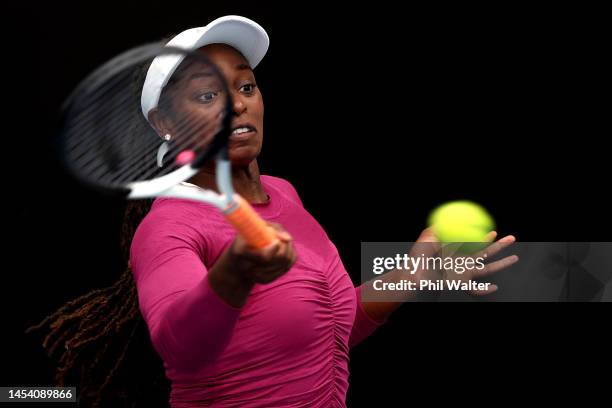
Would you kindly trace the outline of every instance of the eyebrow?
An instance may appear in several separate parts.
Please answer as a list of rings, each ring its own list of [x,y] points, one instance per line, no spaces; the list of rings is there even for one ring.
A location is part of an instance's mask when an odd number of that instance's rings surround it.
[[[214,77],[213,73],[206,71],[201,71],[193,74],[189,76],[189,81],[199,78],[204,77]],[[236,64],[235,69],[240,71],[245,70],[247,70],[252,71],[251,67],[247,64],[243,63],[241,63],[237,65]]]
[[[211,72],[203,71],[199,71],[201,72],[197,72],[191,75],[190,75],[189,79],[190,81],[201,77],[213,77],[213,75]]]

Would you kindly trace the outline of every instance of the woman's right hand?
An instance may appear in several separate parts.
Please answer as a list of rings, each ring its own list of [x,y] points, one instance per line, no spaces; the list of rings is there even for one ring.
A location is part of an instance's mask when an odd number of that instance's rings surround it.
[[[255,249],[250,247],[242,237],[238,236],[229,249],[229,255],[233,260],[233,271],[254,282],[255,283],[264,284],[272,282],[290,270],[296,260],[296,253],[291,235],[279,224],[269,223],[267,224],[276,231],[278,241],[267,248],[261,249]]]
[[[269,247],[262,249],[251,248],[242,237],[237,236],[233,243],[223,253],[209,272],[208,278],[211,286],[218,295],[234,307],[242,307],[246,300],[254,284],[267,284],[279,278],[289,271],[295,262],[297,257],[292,238],[289,233],[278,224],[268,223],[276,232],[278,241]]]

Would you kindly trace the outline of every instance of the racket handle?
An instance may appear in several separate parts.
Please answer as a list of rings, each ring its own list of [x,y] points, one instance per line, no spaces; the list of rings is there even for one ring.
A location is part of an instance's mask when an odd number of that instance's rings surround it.
[[[276,233],[255,211],[248,202],[238,195],[234,193],[233,197],[235,204],[230,211],[225,213],[226,218],[229,222],[245,240],[249,246],[258,249],[264,248],[277,242],[278,240]]]

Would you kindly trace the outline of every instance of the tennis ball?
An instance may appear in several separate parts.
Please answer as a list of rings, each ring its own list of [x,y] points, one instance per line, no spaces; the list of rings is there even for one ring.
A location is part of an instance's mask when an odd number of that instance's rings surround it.
[[[472,201],[454,201],[443,204],[433,210],[428,219],[428,224],[432,229],[437,238],[443,243],[471,243],[469,244],[464,244],[459,247],[460,252],[471,253],[475,252],[485,247],[491,240],[486,235],[495,228],[494,221],[490,214],[481,206],[473,202]]]

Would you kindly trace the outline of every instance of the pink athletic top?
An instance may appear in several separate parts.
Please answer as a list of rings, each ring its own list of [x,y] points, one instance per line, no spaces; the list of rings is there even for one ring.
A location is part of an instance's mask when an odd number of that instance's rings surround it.
[[[212,290],[207,279],[207,271],[235,237],[235,233],[217,209],[207,204],[172,198],[158,198],[136,232],[131,249],[131,262],[138,291],[140,308],[149,329],[154,347],[163,359],[167,375],[172,384],[170,402],[172,407],[344,407],[348,383],[349,348],[367,337],[381,324],[368,317],[360,305],[360,288],[355,288],[341,261],[337,250],[322,228],[304,208],[294,188],[286,180],[262,175],[261,182],[270,199],[267,204],[255,204],[254,208],[264,219],[281,224],[294,238],[298,260],[289,272],[268,285],[255,285],[242,309],[231,307]]]

